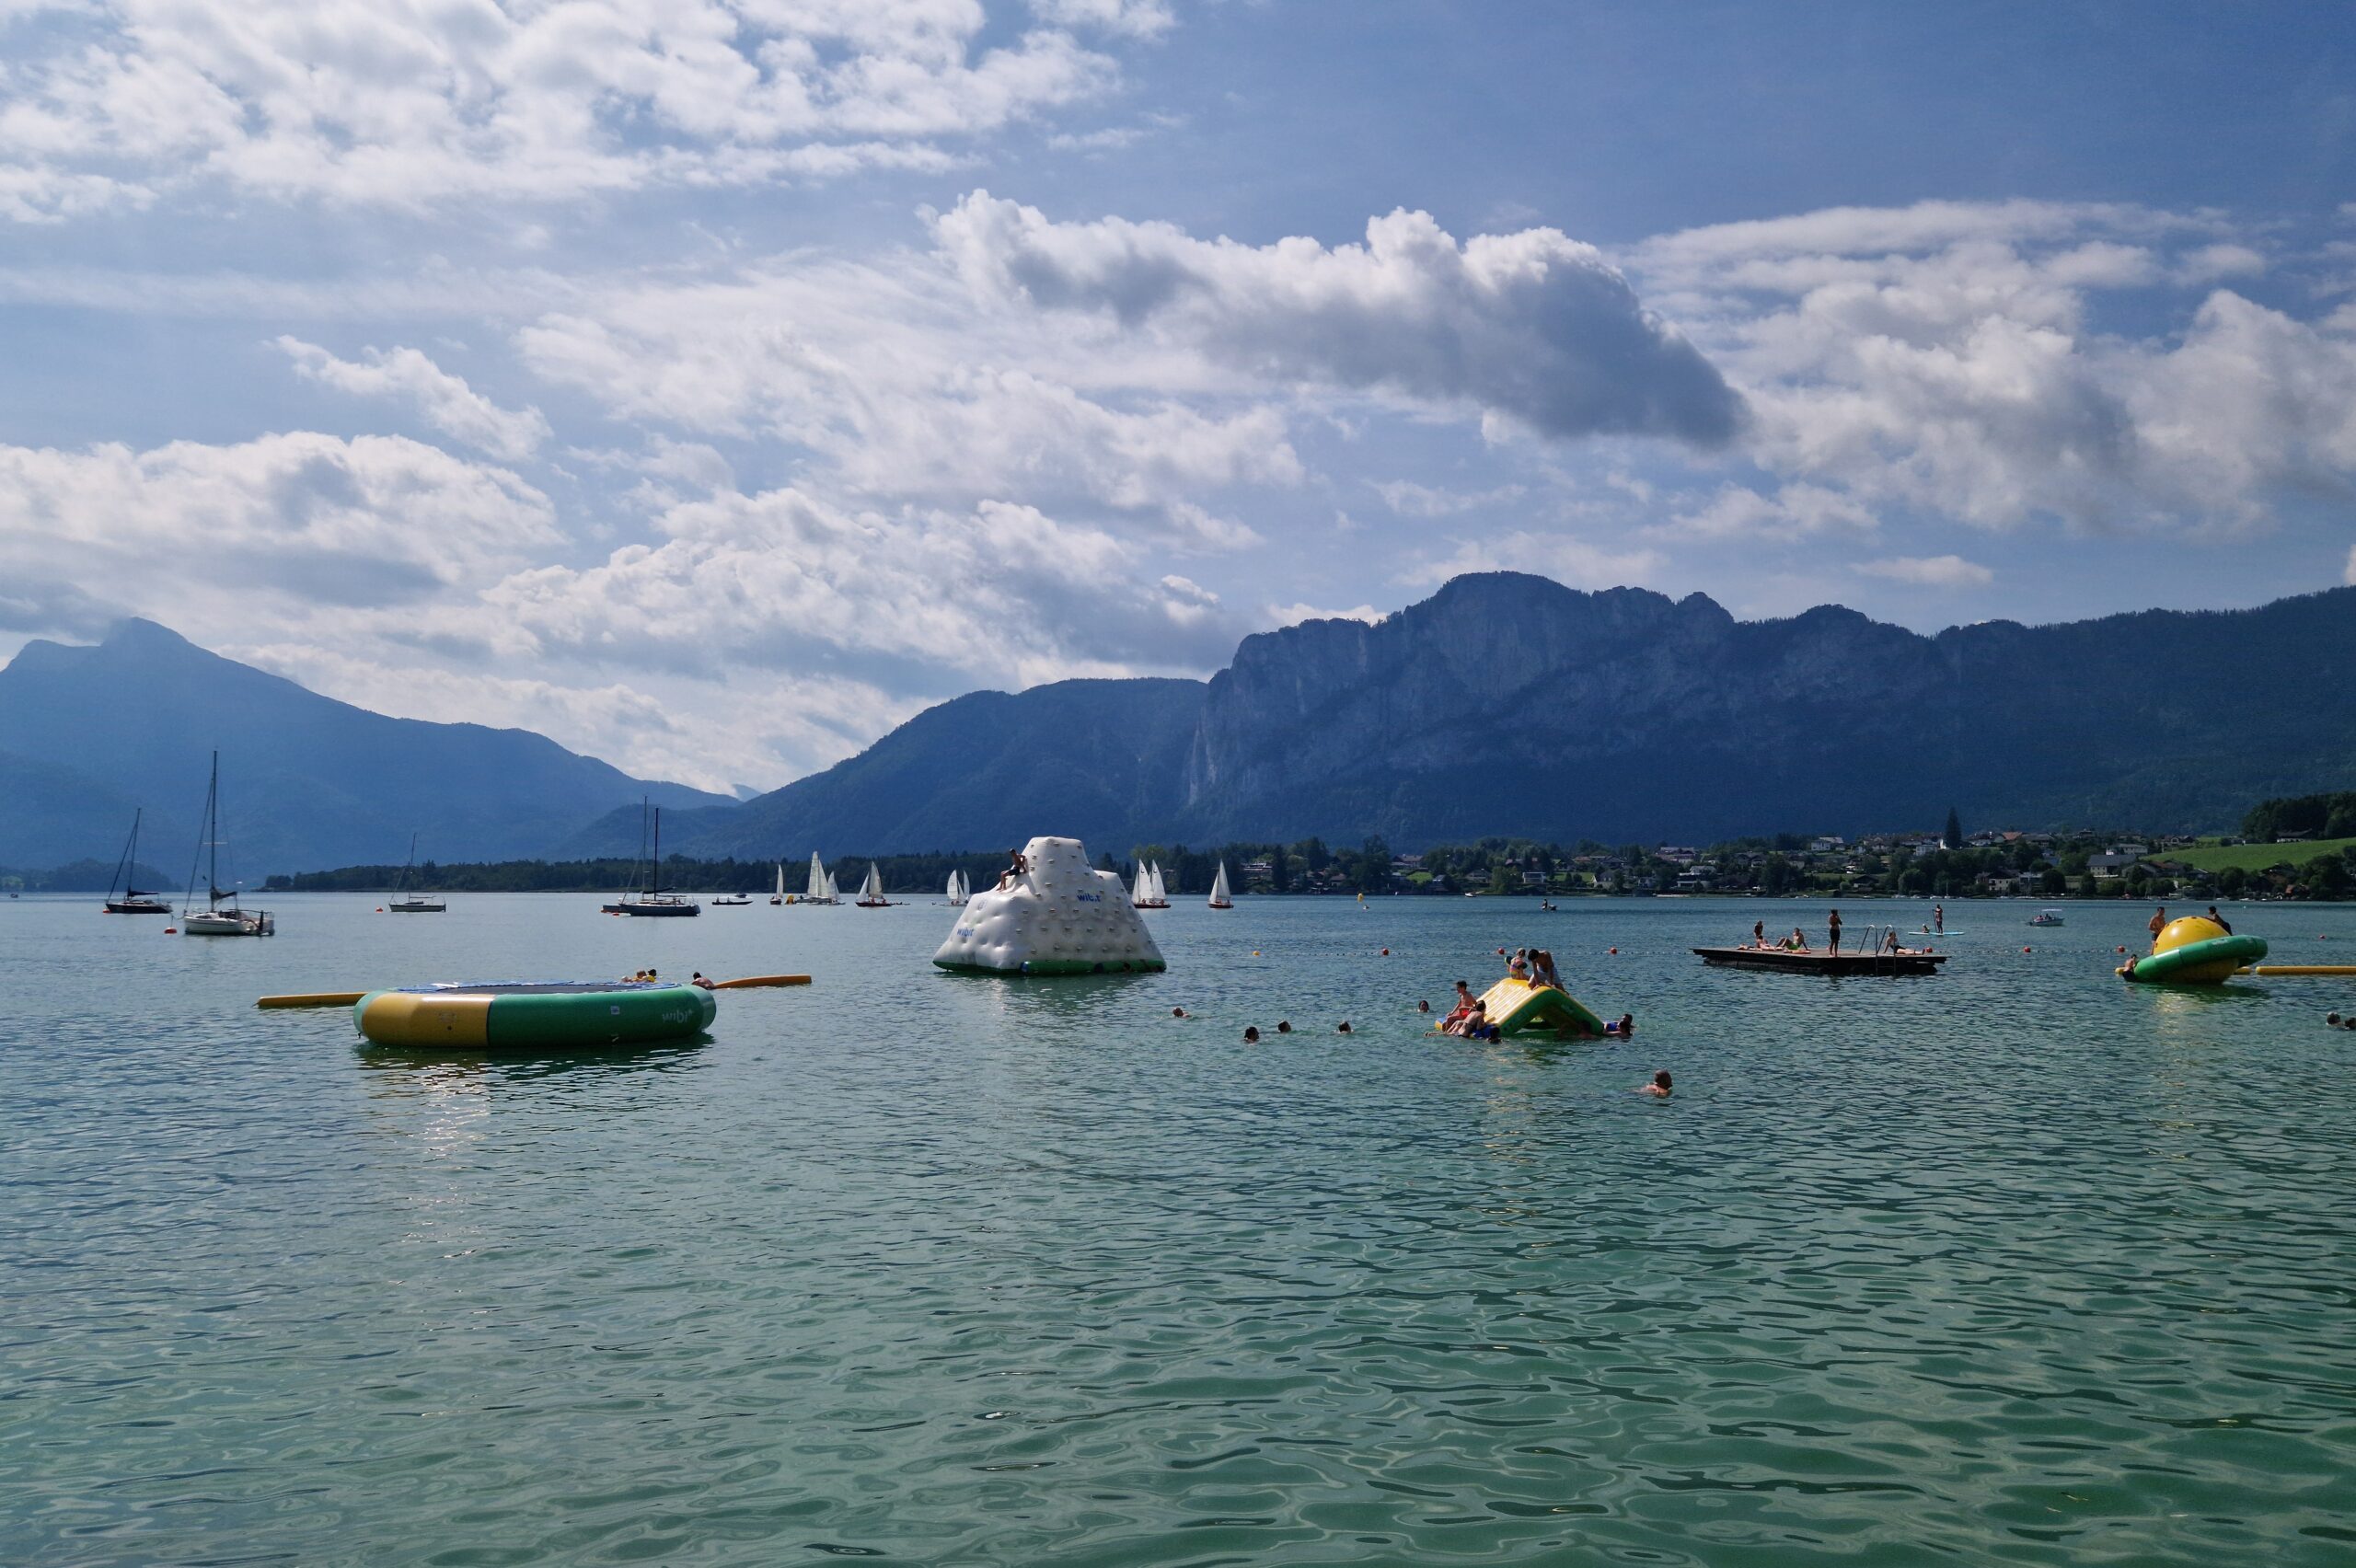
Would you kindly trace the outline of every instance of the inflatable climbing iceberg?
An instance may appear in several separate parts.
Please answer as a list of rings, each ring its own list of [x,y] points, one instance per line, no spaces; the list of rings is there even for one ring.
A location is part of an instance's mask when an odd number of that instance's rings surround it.
[[[1043,836],[1032,839],[1023,852],[1025,872],[973,893],[932,961],[940,967],[960,973],[1054,975],[1155,972],[1167,966],[1117,874],[1091,869],[1083,846],[1078,839]]]

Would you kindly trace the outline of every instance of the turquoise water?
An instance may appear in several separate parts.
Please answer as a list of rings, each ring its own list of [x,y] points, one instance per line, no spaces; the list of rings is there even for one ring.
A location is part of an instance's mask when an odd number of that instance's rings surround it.
[[[2356,1548],[2356,1036],[2319,1026],[2326,1009],[2356,1009],[2356,980],[2252,982],[2210,996],[2124,987],[2108,971],[2149,911],[2072,906],[2062,930],[2026,929],[2034,905],[1957,905],[1952,972],[1932,980],[1845,982],[1703,970],[1687,947],[1820,918],[1820,905],[1706,900],[1577,903],[1267,900],[1151,916],[1172,972],[1126,980],[1006,983],[931,973],[945,907],[710,910],[693,923],[612,920],[585,897],[459,897],[445,917],[377,917],[372,899],[282,898],[274,940],[184,940],[78,900],[1,902],[0,1561],[11,1563],[777,1563],[837,1553],[907,1563],[2347,1564]],[[668,974],[814,972],[809,990],[727,994],[712,1037],[683,1047],[511,1061],[359,1050],[345,1012],[257,1014],[258,994],[446,979],[617,974],[650,963]],[[1538,942],[1597,1010],[1639,1017],[1628,1044],[1480,1046],[1427,1037],[1413,1002],[1495,974],[1494,948]],[[2356,909],[2269,905],[2228,912],[2285,960],[2356,959]],[[1847,907],[1851,928],[1923,910],[1909,903]],[[1659,1066],[1679,1082],[1666,1103],[1630,1091]],[[1242,1026],[1301,1030],[1247,1048]]]

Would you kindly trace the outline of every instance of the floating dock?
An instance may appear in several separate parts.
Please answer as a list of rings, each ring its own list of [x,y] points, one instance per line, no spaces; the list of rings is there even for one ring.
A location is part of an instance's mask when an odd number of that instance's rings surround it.
[[[1923,951],[1839,952],[1739,946],[1692,948],[1707,964],[1818,974],[1870,976],[1933,974],[1951,955]]]

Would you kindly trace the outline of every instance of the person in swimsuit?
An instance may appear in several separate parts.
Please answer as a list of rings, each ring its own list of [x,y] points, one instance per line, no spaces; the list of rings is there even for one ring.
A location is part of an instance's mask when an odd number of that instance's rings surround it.
[[[1669,1098],[1672,1095],[1673,1086],[1670,1073],[1665,1069],[1656,1072],[1649,1082],[1639,1087],[1636,1092],[1657,1098]]]
[[[1830,937],[1830,951],[1837,955],[1840,946],[1842,921],[1838,909],[1831,910],[1828,922]]]

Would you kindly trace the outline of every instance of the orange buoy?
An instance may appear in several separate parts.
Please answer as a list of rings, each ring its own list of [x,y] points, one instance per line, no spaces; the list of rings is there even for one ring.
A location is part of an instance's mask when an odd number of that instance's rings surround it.
[[[177,934],[177,928],[167,927],[164,928],[163,934],[169,935]]]
[[[1608,951],[1611,955],[1616,955],[1618,951],[1616,946],[1609,949]]]
[[[1392,951],[1386,947],[1380,950],[1380,956],[1389,956]]]
[[[2026,954],[2031,953],[2032,950],[2029,946],[2025,945],[2021,951]]]

